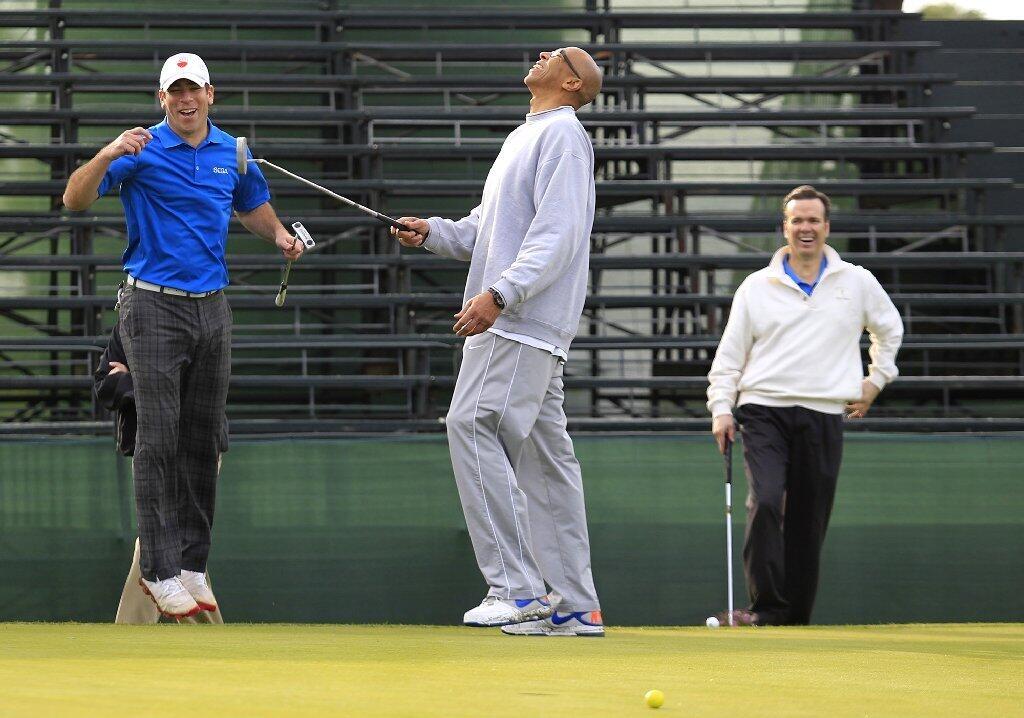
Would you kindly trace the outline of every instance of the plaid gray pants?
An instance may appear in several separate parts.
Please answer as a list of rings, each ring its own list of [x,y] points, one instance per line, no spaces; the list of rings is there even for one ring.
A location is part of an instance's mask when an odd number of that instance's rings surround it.
[[[138,423],[133,470],[143,578],[153,581],[177,576],[183,568],[204,573],[211,542],[221,430],[230,376],[231,312],[223,292],[199,300],[127,287],[120,303],[120,334],[134,383]]]

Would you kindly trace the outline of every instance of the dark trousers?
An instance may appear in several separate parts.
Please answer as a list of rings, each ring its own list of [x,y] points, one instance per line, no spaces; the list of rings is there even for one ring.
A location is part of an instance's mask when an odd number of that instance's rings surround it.
[[[134,383],[137,418],[136,450],[133,464],[142,576],[151,582],[177,576],[183,568],[204,573],[211,542],[220,440],[230,373],[231,313],[223,292],[199,300],[128,287],[122,299],[119,321],[121,337]]]
[[[743,557],[752,611],[758,614],[760,624],[809,624],[818,586],[820,557],[833,504],[842,453],[842,416],[822,413],[801,407],[771,407],[746,403],[735,412],[742,432],[746,475],[749,484],[747,521]]]

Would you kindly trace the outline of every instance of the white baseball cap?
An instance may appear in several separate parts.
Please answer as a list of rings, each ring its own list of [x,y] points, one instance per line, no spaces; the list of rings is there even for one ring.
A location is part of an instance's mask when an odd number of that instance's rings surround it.
[[[166,91],[177,79],[187,79],[201,86],[211,85],[209,72],[205,62],[198,55],[187,53],[181,53],[169,57],[164,63],[160,76],[160,89]]]

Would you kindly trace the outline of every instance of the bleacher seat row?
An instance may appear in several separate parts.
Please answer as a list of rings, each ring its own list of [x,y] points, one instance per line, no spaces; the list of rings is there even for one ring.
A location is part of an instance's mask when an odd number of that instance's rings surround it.
[[[703,379],[727,316],[732,290],[778,246],[778,199],[796,184],[811,182],[836,199],[832,238],[840,253],[876,272],[900,309],[908,330],[898,381],[861,428],[1019,430],[1024,362],[1024,212],[989,210],[992,195],[1021,192],[1013,178],[975,170],[1007,149],[961,132],[977,118],[976,106],[935,99],[959,80],[949,67],[935,72],[923,59],[941,50],[941,43],[904,30],[917,16],[866,8],[832,12],[709,12],[617,10],[607,3],[574,10],[350,9],[297,0],[286,10],[199,9],[163,18],[134,8],[119,12],[55,7],[0,12],[0,27],[24,31],[0,47],[0,97],[6,102],[0,147],[0,433],[106,431],[108,417],[89,395],[91,364],[117,316],[111,311],[125,229],[116,197],[104,198],[84,215],[64,211],[59,200],[69,173],[124,127],[158,122],[155,75],[167,54],[187,49],[206,57],[217,89],[214,120],[228,132],[247,135],[254,152],[390,214],[461,216],[476,204],[499,142],[526,112],[522,77],[538,51],[572,43],[590,50],[606,71],[603,93],[580,117],[596,143],[598,206],[592,239],[591,294],[567,370],[568,408],[576,430],[704,430]],[[302,221],[317,237],[318,250],[297,264],[285,309],[272,307],[281,262],[235,225],[229,241],[236,329],[230,413],[233,429],[256,435],[280,418],[307,432],[440,431],[459,357],[449,318],[460,301],[464,267],[448,260],[402,250],[375,224],[284,178],[269,177],[279,214]]]

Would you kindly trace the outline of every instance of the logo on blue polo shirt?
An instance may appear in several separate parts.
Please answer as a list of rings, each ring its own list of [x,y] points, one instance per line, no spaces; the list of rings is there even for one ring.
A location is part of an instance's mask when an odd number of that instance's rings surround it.
[[[212,168],[213,172],[219,174],[229,174],[228,169],[221,167],[216,167],[216,166]]]

